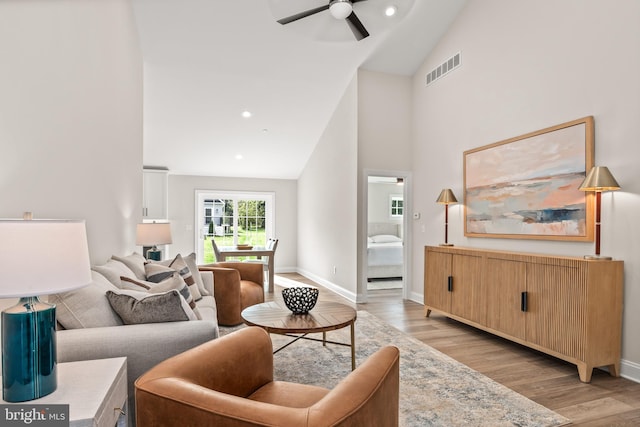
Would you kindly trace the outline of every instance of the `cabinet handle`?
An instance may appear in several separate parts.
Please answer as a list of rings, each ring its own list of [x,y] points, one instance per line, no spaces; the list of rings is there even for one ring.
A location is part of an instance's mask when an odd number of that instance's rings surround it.
[[[528,310],[528,292],[524,291],[525,292],[521,292],[521,311],[523,312],[527,312]]]
[[[448,292],[452,292],[453,290],[453,278],[452,276],[448,276],[448,281],[447,288]]]

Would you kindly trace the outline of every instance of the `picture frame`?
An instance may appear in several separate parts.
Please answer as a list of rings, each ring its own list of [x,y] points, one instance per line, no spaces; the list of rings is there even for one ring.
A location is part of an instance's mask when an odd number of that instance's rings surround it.
[[[464,186],[464,236],[471,237],[579,241],[588,242],[594,239],[593,193],[577,190],[588,172],[594,166],[594,118],[589,116],[466,151],[463,156]]]

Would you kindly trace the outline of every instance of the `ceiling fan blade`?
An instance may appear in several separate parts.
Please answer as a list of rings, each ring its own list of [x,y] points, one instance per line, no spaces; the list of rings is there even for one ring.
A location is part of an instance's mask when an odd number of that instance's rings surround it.
[[[329,10],[329,4],[322,6],[312,9],[278,20],[277,22],[283,25],[290,23],[295,21],[315,14],[325,10]]]
[[[348,24],[357,40],[361,40],[369,36],[369,33],[353,11],[346,19]]]
[[[362,1],[367,1],[365,0],[351,0],[351,3],[356,3]]]

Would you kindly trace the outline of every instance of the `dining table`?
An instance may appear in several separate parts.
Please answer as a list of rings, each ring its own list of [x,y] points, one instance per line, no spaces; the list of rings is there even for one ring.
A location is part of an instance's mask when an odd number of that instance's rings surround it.
[[[272,293],[274,289],[274,259],[275,251],[262,246],[242,247],[244,246],[220,246],[219,249],[221,261],[225,261],[227,258],[240,257],[255,257],[260,259],[264,256],[268,257],[267,267],[268,269],[268,292]]]

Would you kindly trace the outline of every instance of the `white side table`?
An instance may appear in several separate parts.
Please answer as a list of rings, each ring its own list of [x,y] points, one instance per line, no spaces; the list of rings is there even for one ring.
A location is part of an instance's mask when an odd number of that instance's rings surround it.
[[[56,391],[42,398],[15,404],[69,404],[70,427],[107,427],[126,426],[126,416],[121,413],[126,409],[127,395],[127,378],[126,357],[116,358],[61,363],[57,364],[58,374],[58,385]],[[2,404],[8,404],[2,400]]]

